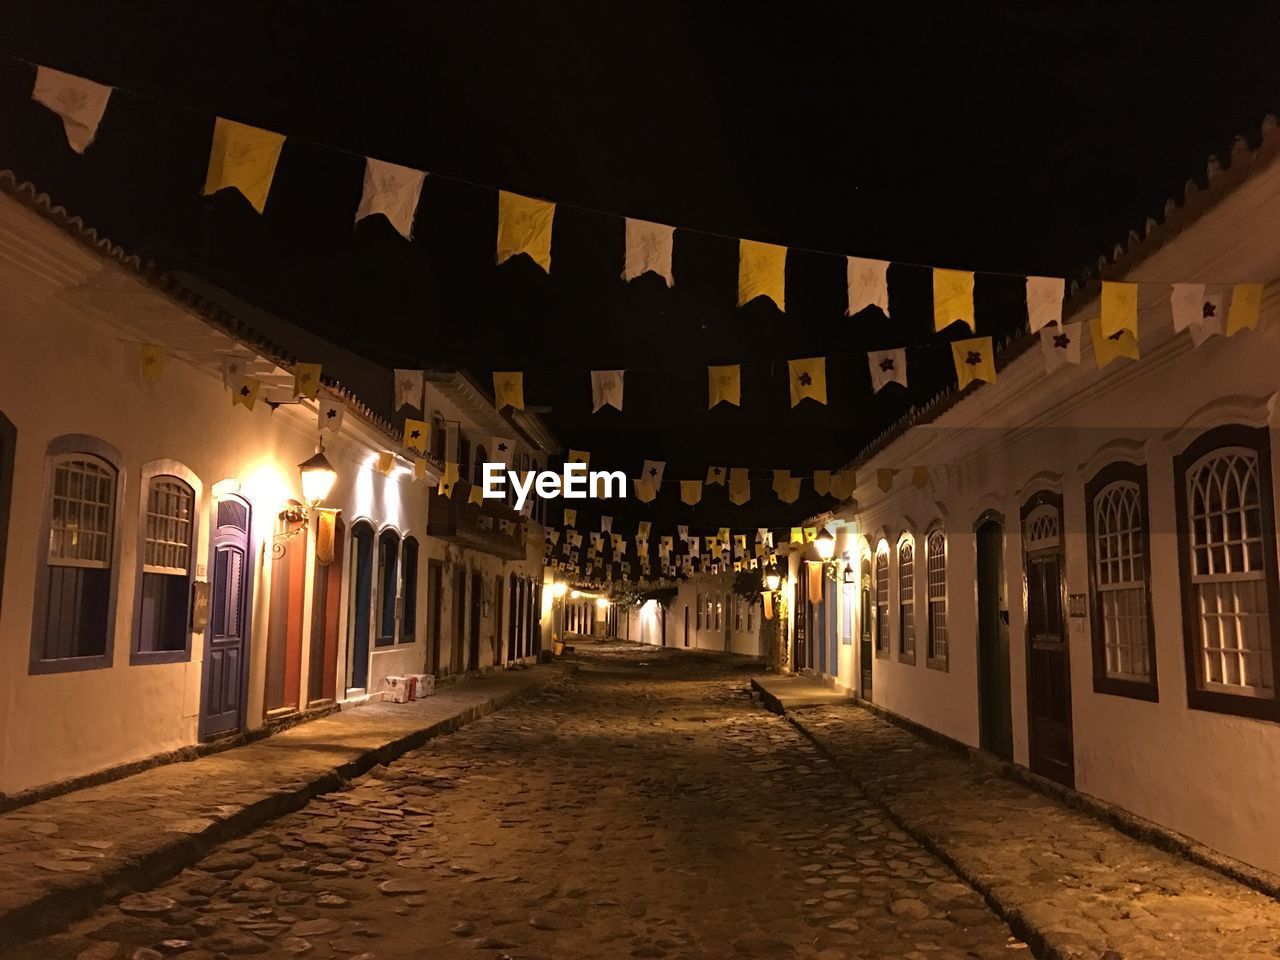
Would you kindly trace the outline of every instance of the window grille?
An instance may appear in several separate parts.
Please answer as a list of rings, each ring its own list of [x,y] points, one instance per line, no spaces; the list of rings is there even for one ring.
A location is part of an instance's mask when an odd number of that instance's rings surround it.
[[[888,653],[889,561],[888,545],[882,543],[876,555],[875,587],[876,593],[876,602],[875,645],[877,652]]]
[[[929,618],[928,627],[928,659],[945,661],[948,655],[945,536],[942,530],[936,529],[929,534],[927,542],[927,593]]]
[[[1096,607],[1103,638],[1105,676],[1145,682],[1151,679],[1147,617],[1146,570],[1141,490],[1137,482],[1117,481],[1106,486],[1093,497],[1094,545]]]
[[[904,540],[898,546],[898,590],[900,631],[899,632],[899,655],[910,660],[915,654],[914,617],[913,605],[914,601],[914,543],[910,540]]]

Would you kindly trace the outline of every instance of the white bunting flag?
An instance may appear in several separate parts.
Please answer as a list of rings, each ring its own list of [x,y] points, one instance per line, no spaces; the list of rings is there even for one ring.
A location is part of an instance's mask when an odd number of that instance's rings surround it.
[[[318,429],[322,432],[339,432],[345,413],[345,404],[332,396],[322,395],[318,399],[317,413],[318,417]]]
[[[1078,321],[1061,325],[1055,322],[1040,328],[1039,333],[1041,347],[1046,371],[1053,371],[1066,364],[1078,365],[1081,361],[1081,345],[1083,338],[1083,323]]]
[[[232,355],[223,355],[222,360],[222,372],[224,387],[231,389],[235,385],[239,385],[247,370],[250,358]]]
[[[592,370],[591,379],[593,406],[593,413],[599,411],[603,406],[608,405],[619,411],[623,408],[623,386],[624,370],[608,370],[598,371]]]
[[[368,157],[366,161],[361,199],[355,217],[356,222],[374,214],[383,214],[395,229],[406,239],[411,239],[415,214],[425,176],[425,172]]]
[[[642,220],[627,218],[625,224],[625,259],[622,279],[628,282],[650,271],[663,278],[669,288],[673,286],[672,260],[674,227]]]
[[[660,487],[662,480],[666,462],[660,461],[645,460],[642,469],[642,478],[651,482],[655,491]]]
[[[889,303],[887,277],[889,262],[881,260],[847,257],[847,290],[848,294],[846,316],[851,316],[870,306],[876,306],[887,318],[889,314]]]
[[[1222,335],[1224,331],[1224,318],[1227,308],[1227,298],[1224,290],[1220,288],[1212,289],[1203,284],[1179,284],[1171,284],[1170,300],[1173,326],[1176,331],[1189,330],[1197,347],[1213,335]]]
[[[1063,302],[1065,291],[1065,280],[1061,278],[1028,276],[1026,280],[1026,302],[1030,332],[1034,333],[1053,323],[1061,323]]]
[[[604,532],[612,532],[612,523],[613,517],[611,516],[601,515],[601,530]]]
[[[677,525],[677,536],[683,541],[688,542],[689,538],[689,529],[687,525]]]
[[[397,369],[394,370],[395,388],[395,405],[396,409],[407,406],[423,410],[424,374],[422,370]]]
[[[32,98],[61,117],[69,146],[77,153],[83,154],[95,137],[113,88],[73,75],[42,66],[37,66]]]
[[[868,355],[873,391],[878,392],[885,386],[891,383],[897,383],[905,387],[907,386],[907,356],[905,347],[883,351],[869,352]]]
[[[491,458],[491,462],[502,462],[507,469],[512,466],[514,447],[514,441],[503,437],[493,436],[490,441],[489,453]]]

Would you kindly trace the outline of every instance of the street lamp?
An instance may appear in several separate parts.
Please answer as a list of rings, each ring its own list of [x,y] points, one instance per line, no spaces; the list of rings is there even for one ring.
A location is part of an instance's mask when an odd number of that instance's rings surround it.
[[[313,508],[317,507],[330,493],[337,478],[337,473],[323,451],[323,442],[315,454],[299,465],[299,469],[304,500]]]
[[[289,499],[280,515],[282,529],[273,539],[273,556],[282,557],[286,548],[286,541],[304,530],[312,512],[318,515],[316,550],[316,558],[322,564],[329,564],[334,556],[334,539],[337,510],[318,506],[329,495],[337,478],[337,472],[324,454],[322,440],[316,453],[298,466],[304,503]]]
[[[769,592],[775,593],[779,590],[781,582],[781,577],[775,562],[771,562],[765,571],[764,579]]]
[[[830,561],[834,555],[836,541],[832,533],[824,527],[818,534],[815,541],[815,546],[820,558],[824,563]]]

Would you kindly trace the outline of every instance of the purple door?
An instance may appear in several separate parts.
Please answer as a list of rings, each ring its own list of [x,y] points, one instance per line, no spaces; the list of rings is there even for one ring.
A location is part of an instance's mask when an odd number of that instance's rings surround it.
[[[253,573],[250,545],[250,508],[247,502],[236,496],[227,496],[216,502],[211,554],[210,609],[202,676],[202,701],[199,732],[203,738],[240,730],[243,724],[249,631],[250,595]]]

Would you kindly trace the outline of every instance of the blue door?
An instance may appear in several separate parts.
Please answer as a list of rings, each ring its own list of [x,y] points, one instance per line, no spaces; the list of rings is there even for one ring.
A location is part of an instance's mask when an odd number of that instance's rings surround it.
[[[250,544],[251,514],[249,503],[234,494],[218,499],[213,509],[214,525],[211,549],[210,611],[202,673],[202,693],[199,726],[201,738],[239,731],[243,726],[251,606],[249,602],[254,573]]]
[[[353,577],[351,595],[352,611],[351,622],[352,628],[348,653],[348,688],[367,688],[370,635],[372,620],[373,550],[374,533],[368,523],[358,522],[352,528]]]

